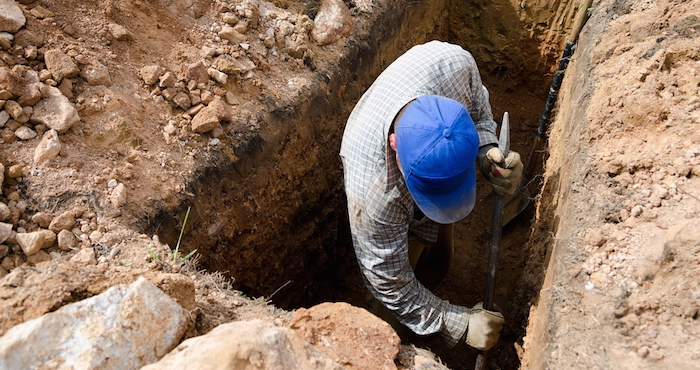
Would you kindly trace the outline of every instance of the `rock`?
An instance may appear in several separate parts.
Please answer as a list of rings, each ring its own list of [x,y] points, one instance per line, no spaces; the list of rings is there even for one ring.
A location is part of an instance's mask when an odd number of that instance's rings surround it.
[[[221,31],[219,31],[218,35],[221,39],[226,40],[235,45],[237,45],[243,42],[248,41],[246,35],[242,34],[234,29],[235,28],[227,25],[222,27]]]
[[[53,219],[53,215],[43,212],[38,212],[31,217],[31,220],[43,228],[48,228],[50,224]]]
[[[21,9],[14,0],[0,0],[0,31],[5,31],[15,33],[26,24],[26,19]]]
[[[30,10],[30,13],[37,18],[42,19],[53,17],[55,16],[55,14],[49,10],[40,5],[37,6]]]
[[[164,88],[170,88],[174,87],[177,81],[177,79],[176,75],[172,72],[165,72],[159,79],[159,87]]]
[[[8,220],[11,216],[11,213],[9,208],[6,203],[0,202],[0,221],[4,221]]]
[[[94,86],[102,85],[108,87],[112,85],[111,77],[109,71],[107,67],[101,63],[95,62],[82,70],[80,74],[87,82],[89,85]]]
[[[217,98],[206,107],[205,107],[192,119],[192,131],[199,133],[204,133],[210,131],[221,124],[221,122],[230,122],[232,119],[230,108],[222,100]]]
[[[394,362],[400,348],[400,338],[389,324],[366,310],[341,302],[339,303],[323,303],[307,309],[301,308],[295,312],[288,326],[322,352],[349,370],[376,369],[396,369]]]
[[[16,130],[15,134],[19,139],[24,140],[28,140],[33,138],[37,136],[37,133],[33,130],[26,126],[22,126]]]
[[[155,285],[169,296],[173,298],[180,306],[187,311],[191,311],[195,309],[196,305],[196,294],[195,283],[190,277],[177,273],[161,273],[150,279]]]
[[[59,153],[61,149],[61,144],[59,140],[57,131],[52,129],[46,132],[43,137],[41,141],[37,146],[34,153],[34,163],[39,163],[45,160],[49,160],[55,158]]]
[[[21,165],[12,165],[8,170],[8,176],[11,178],[17,178],[22,177],[23,170],[23,166]],[[0,181],[1,184],[3,182],[1,181]]]
[[[0,111],[0,128],[5,126],[5,125],[8,121],[10,119],[9,112],[8,114],[5,110],[1,110],[3,111]]]
[[[21,96],[19,97],[17,101],[20,105],[24,107],[29,106],[34,106],[42,97],[41,93],[41,89],[43,84],[39,83],[31,83],[26,85]]]
[[[13,225],[11,224],[0,222],[0,243],[3,243],[8,239],[12,232]],[[1,254],[0,257],[4,257],[5,254]]]
[[[171,101],[173,100],[176,95],[177,95],[178,91],[175,87],[164,88],[161,94],[166,100]]]
[[[76,243],[76,237],[71,231],[67,230],[61,230],[58,234],[57,238],[58,242],[58,246],[61,250],[66,251],[73,249]]]
[[[94,249],[87,247],[89,248],[84,248],[70,258],[70,262],[73,263],[83,265],[96,265],[97,261]]]
[[[53,218],[48,228],[54,232],[59,232],[62,230],[70,230],[76,223],[74,214],[71,211],[67,211]]]
[[[245,57],[238,58],[234,58],[228,55],[222,55],[217,58],[214,62],[214,67],[220,71],[225,73],[229,75],[233,75],[246,72],[250,70],[255,69],[255,64],[249,59]]]
[[[78,113],[74,106],[70,102],[67,97],[62,94],[58,88],[52,87],[47,87],[48,97],[42,99],[34,106],[34,110],[30,119],[33,122],[43,124],[60,133],[64,133],[80,120]]]
[[[181,344],[177,348],[157,362],[144,367],[140,370],[159,370],[184,368],[192,370],[221,370],[230,369],[253,370],[292,369],[312,370],[317,369],[339,370],[343,368],[304,340],[290,329],[277,327],[259,320],[235,322],[221,325],[205,335],[188,339]]]
[[[228,75],[214,68],[209,68],[208,67],[207,72],[210,77],[216,81],[221,84],[226,84],[227,82]]]
[[[121,207],[127,203],[127,196],[125,184],[121,183],[115,187],[112,191],[110,196],[110,200],[113,206],[117,208]]]
[[[44,57],[47,68],[51,73],[55,81],[59,83],[65,78],[71,78],[76,76],[81,72],[74,60],[69,56],[57,49],[53,49],[46,52]]]
[[[36,319],[18,325],[8,331],[0,340],[0,368],[13,369],[47,368],[100,369],[138,369],[159,359],[178,343],[186,328],[186,312],[171,298],[146,279],[141,278],[127,287],[113,287],[101,294],[63,307]]]
[[[190,109],[191,105],[191,101],[189,95],[187,93],[180,91],[172,98],[173,103],[174,103],[179,107],[184,110]]]
[[[397,366],[399,370],[450,370],[446,366],[442,364],[440,360],[436,355],[429,351],[424,349],[418,348],[413,345],[402,345],[400,352],[397,358]]]
[[[200,61],[189,65],[185,73],[185,77],[187,80],[194,81],[197,83],[206,83],[209,79],[207,71],[207,67]]]
[[[351,15],[349,10],[342,0],[322,0],[321,5],[314,21],[314,28],[312,31],[312,35],[317,45],[325,45],[333,43],[351,31],[353,23]]]
[[[3,91],[5,96],[2,97],[5,99],[10,99],[19,97],[23,94],[25,81],[24,78],[19,76],[7,67],[0,67],[0,91]]]
[[[27,256],[31,255],[42,249],[47,248],[55,244],[56,240],[56,234],[49,230],[40,230],[28,233],[17,233],[16,239],[22,250]]]
[[[127,29],[125,27],[118,24],[108,24],[108,30],[112,38],[118,41],[131,41],[135,40],[135,36]]]
[[[163,68],[157,65],[149,65],[142,67],[139,73],[140,76],[147,85],[152,85],[156,83],[164,72]]]
[[[18,45],[24,48],[31,46],[39,47],[43,46],[44,42],[43,38],[40,34],[38,35],[26,29],[22,29],[14,35],[15,37],[14,41],[14,45]]]
[[[239,18],[238,17],[235,13],[231,12],[227,12],[222,14],[222,20],[226,23],[232,25],[234,25],[239,22]]]
[[[27,262],[30,264],[35,265],[42,262],[49,261],[51,260],[51,256],[47,253],[42,250],[40,250],[33,254],[27,257]]]

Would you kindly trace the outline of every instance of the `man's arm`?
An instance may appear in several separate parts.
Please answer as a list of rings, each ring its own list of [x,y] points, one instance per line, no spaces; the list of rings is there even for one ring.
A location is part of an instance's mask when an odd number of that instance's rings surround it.
[[[362,216],[358,223],[351,221],[354,245],[359,264],[370,291],[399,321],[418,335],[441,334],[448,345],[453,346],[457,344],[466,331],[469,318],[469,310],[465,307],[457,306],[439,298],[419,283],[409,264],[407,239],[408,225],[384,223],[373,219],[365,212],[361,212]]]

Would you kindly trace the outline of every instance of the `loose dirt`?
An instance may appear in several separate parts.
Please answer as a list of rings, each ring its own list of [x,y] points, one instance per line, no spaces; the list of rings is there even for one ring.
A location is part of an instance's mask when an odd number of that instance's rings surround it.
[[[510,111],[515,149],[527,157],[560,48],[578,4],[476,2],[448,7],[448,3],[347,2],[355,24],[352,32],[331,45],[317,46],[301,28],[318,13],[319,1],[189,1],[102,0],[95,2],[42,0],[18,1],[28,23],[1,54],[4,66],[22,65],[40,72],[45,69],[44,53],[56,48],[72,58],[82,72],[100,64],[108,69],[111,83],[91,85],[83,74],[55,83],[77,109],[81,121],[59,137],[63,148],[55,158],[35,164],[34,153],[46,126],[8,122],[1,130],[0,161],[6,168],[0,201],[10,206],[11,216],[6,220],[17,233],[41,229],[38,212],[56,216],[70,210],[76,219],[72,232],[80,242],[67,251],[55,246],[45,249],[49,262],[29,258],[10,242],[0,268],[0,335],[14,325],[147,274],[193,314],[188,338],[208,332],[221,323],[258,318],[287,326],[292,308],[337,300],[362,306],[364,291],[349,243],[338,153],[343,124],[353,105],[378,73],[410,46],[435,38],[458,43],[474,53],[490,92],[495,119]],[[700,93],[698,1],[617,0],[595,3],[566,78],[551,134],[546,173],[533,182],[533,194],[541,182],[544,190],[529,209],[505,229],[495,299],[509,321],[498,344],[489,354],[492,368],[700,368],[698,258],[700,219]],[[482,299],[490,228],[489,188],[480,184],[476,211],[456,227],[457,248],[455,267],[435,293],[456,304],[471,305]],[[209,132],[193,132],[193,96],[223,99],[232,115]],[[254,63],[255,69],[232,72],[224,84],[208,76],[190,86],[192,65],[204,59],[209,66],[220,54]],[[445,348],[436,338],[410,338],[415,344],[432,349],[453,369],[473,367],[475,351]],[[144,82],[144,66],[156,66],[174,76],[173,87]],[[239,26],[245,38],[233,43],[222,39],[220,32],[226,25]],[[126,202],[117,206],[112,200],[116,183],[125,186]],[[21,125],[36,131],[38,137],[21,140],[14,133]],[[89,247],[95,257],[79,264],[71,258]],[[174,97],[186,91],[191,107]],[[188,296],[186,284],[195,284],[196,297]],[[194,258],[180,259],[197,248]],[[115,24],[129,32],[115,32]]]

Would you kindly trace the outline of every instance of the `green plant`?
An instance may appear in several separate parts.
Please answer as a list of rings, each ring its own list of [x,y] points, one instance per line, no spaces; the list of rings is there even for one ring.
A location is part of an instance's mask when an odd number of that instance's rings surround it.
[[[190,213],[191,207],[188,207],[180,232],[179,236],[173,256],[173,264],[177,265],[181,264],[189,259],[198,250],[195,249],[183,257],[179,257],[179,249],[182,237],[184,233],[184,230],[186,226],[188,218]]]
[[[160,256],[154,248],[149,244],[147,246],[148,255],[149,253],[148,262],[150,262],[161,259],[160,258]]]

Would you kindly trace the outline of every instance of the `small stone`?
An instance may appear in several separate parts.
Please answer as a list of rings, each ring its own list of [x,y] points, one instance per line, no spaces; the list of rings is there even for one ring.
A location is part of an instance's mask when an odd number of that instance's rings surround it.
[[[35,254],[28,256],[27,257],[27,262],[30,264],[35,265],[42,262],[48,261],[52,260],[51,259],[50,255],[46,252],[42,250],[38,250]]]
[[[42,249],[52,246],[56,241],[56,234],[49,230],[40,230],[28,233],[17,233],[16,239],[22,250],[27,256],[31,255]]]
[[[149,65],[142,67],[139,73],[140,76],[147,85],[152,85],[156,83],[164,72],[163,68],[157,65]]]
[[[66,230],[61,230],[58,234],[58,246],[61,250],[66,251],[72,250],[76,243],[76,238],[73,232]]]
[[[52,87],[47,87],[47,92],[48,96],[40,100],[34,107],[33,113],[31,117],[31,121],[36,123],[43,124],[54,130],[58,133],[64,133],[76,123],[80,121],[80,117],[77,111],[73,105],[68,99],[58,88]]]
[[[58,133],[54,130],[48,130],[44,135],[41,141],[35,150],[34,157],[34,162],[39,163],[45,160],[49,160],[55,158],[59,153],[61,149],[61,144],[58,137]]]
[[[209,79],[208,72],[207,74],[207,69],[203,62],[200,61],[189,65],[185,73],[185,79],[196,82],[195,86],[199,83],[206,83]],[[194,88],[188,89],[193,91]]]
[[[170,72],[165,72],[159,79],[159,87],[164,88],[168,88],[175,87],[175,83],[177,82],[177,79],[174,73]]]
[[[637,351],[637,353],[640,357],[645,358],[649,355],[650,350],[649,347],[645,346],[641,346]]]
[[[7,204],[0,202],[0,221],[7,221],[11,216],[11,212]]]
[[[192,130],[198,133],[202,133],[210,131],[221,124],[221,122],[230,122],[232,119],[230,108],[220,99],[216,99],[210,103],[207,107],[203,108],[192,120]]]
[[[603,245],[606,241],[605,237],[600,229],[589,229],[586,235],[585,239],[587,244],[595,246],[599,246]]]
[[[72,257],[70,258],[70,262],[77,264],[86,265],[96,265],[97,261],[94,250],[93,248],[83,248],[77,253]]]
[[[9,178],[17,178],[22,177],[23,170],[23,166],[19,165],[12,165],[8,170],[8,174]]]
[[[11,224],[0,222],[0,243],[3,243],[9,238],[12,233],[12,229],[13,225]],[[5,254],[1,255],[0,254],[0,258],[5,256],[3,255]]]
[[[214,68],[208,68],[207,71],[209,76],[217,82],[221,84],[226,84],[227,82],[228,75],[225,73],[218,70]],[[202,94],[202,99],[204,102],[203,96]]]
[[[114,188],[110,196],[111,203],[114,207],[118,208],[126,204],[127,200],[126,188],[124,184],[120,183],[117,187]]]
[[[31,83],[26,85],[21,96],[19,97],[17,101],[20,105],[24,107],[29,106],[33,106],[42,98],[41,91],[41,83]]]
[[[31,220],[43,228],[48,228],[50,224],[53,219],[53,215],[43,212],[38,212],[31,217]]]
[[[55,217],[51,222],[48,229],[54,232],[59,232],[62,230],[70,230],[76,223],[74,214],[70,211],[67,211]]]
[[[103,233],[97,230],[93,230],[89,235],[89,239],[94,243],[98,243],[103,236]]]
[[[44,57],[47,68],[51,73],[55,81],[60,83],[65,78],[71,78],[77,76],[80,72],[80,70],[73,59],[58,49],[52,49],[45,53]]]
[[[161,93],[164,98],[169,101],[172,101],[176,95],[177,95],[178,91],[177,89],[173,87],[171,87],[163,89]]]
[[[7,100],[5,104],[5,109],[13,119],[18,120],[24,113],[20,104],[15,101],[11,100]]]
[[[223,26],[221,31],[219,31],[218,35],[222,40],[227,40],[233,44],[236,45],[246,41],[247,39],[246,35],[239,32],[233,27],[226,25],[228,26]]]
[[[111,189],[112,189],[118,186],[119,183],[118,182],[116,179],[110,179],[107,184],[107,186]]]
[[[89,85],[94,86],[102,85],[108,87],[112,85],[111,76],[110,76],[108,68],[104,65],[98,62],[95,62],[82,70],[80,75],[87,81]]]
[[[26,126],[22,126],[16,130],[15,134],[19,139],[24,140],[28,140],[33,138],[37,136],[37,133],[33,130]]]
[[[173,103],[174,103],[180,108],[184,110],[186,110],[190,108],[192,104],[191,103],[190,96],[186,93],[181,91],[176,94],[172,99]]]
[[[124,27],[118,24],[108,24],[108,30],[111,35],[115,40],[120,41],[131,41],[135,40],[133,33]]]
[[[37,18],[42,19],[53,17],[55,16],[55,14],[49,10],[40,5],[39,5],[30,10],[31,14]]]
[[[239,22],[239,18],[235,13],[231,12],[227,12],[222,14],[222,20],[226,23],[230,25],[234,25]]]
[[[643,207],[639,205],[637,205],[631,208],[630,215],[633,217],[637,217],[641,215],[643,211]]]

